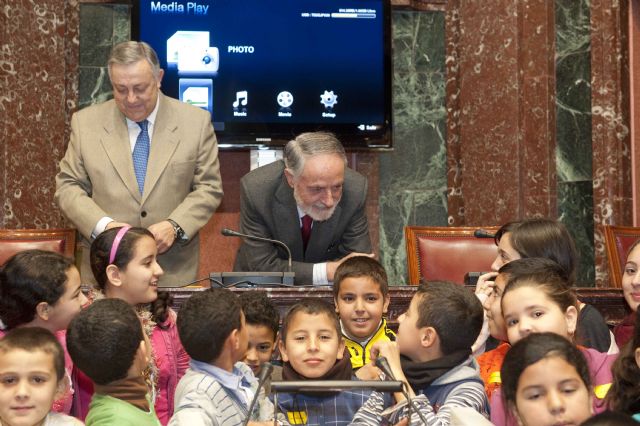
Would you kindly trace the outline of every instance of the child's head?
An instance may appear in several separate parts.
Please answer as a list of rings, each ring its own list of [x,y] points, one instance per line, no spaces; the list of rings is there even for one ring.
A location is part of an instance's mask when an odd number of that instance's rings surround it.
[[[511,262],[504,265],[500,268],[499,272],[494,281],[493,289],[483,304],[486,313],[490,334],[496,339],[503,341],[508,341],[507,331],[502,313],[501,302],[502,296],[508,279]]]
[[[387,274],[381,264],[373,258],[362,256],[356,256],[346,260],[337,268],[334,276],[333,293],[336,309],[345,330],[350,337],[364,339],[373,335],[380,324],[382,317],[387,311],[389,302]]]
[[[68,351],[76,366],[83,372],[95,383],[101,385],[106,385],[115,381],[141,374],[146,367],[149,348],[139,318],[132,307],[126,302],[120,299],[98,299],[79,314],[71,323],[67,331],[67,345]]]
[[[263,291],[254,290],[244,292],[238,297],[244,313],[248,337],[248,348],[242,360],[251,368],[256,376],[260,373],[262,364],[270,361],[275,348],[275,344],[279,328],[279,312]]]
[[[78,314],[87,300],[81,290],[81,283],[79,273],[72,260],[54,252],[39,250],[27,250],[12,256],[0,270],[0,318],[5,325],[9,329],[24,325],[31,325],[43,327],[53,332],[66,328],[73,317]]]
[[[335,365],[337,360],[343,359],[345,345],[341,332],[339,321],[332,306],[328,303],[320,299],[306,298],[295,304],[289,309],[283,321],[279,345],[283,360],[290,363],[291,367],[299,374],[310,379],[316,379],[322,377]]]
[[[247,349],[247,333],[244,315],[238,297],[227,289],[213,288],[208,290],[193,294],[182,306],[177,321],[178,332],[183,346],[190,357],[195,360],[207,363],[214,364],[223,355],[227,356],[234,362],[241,360]]]
[[[483,324],[483,309],[476,296],[463,286],[448,282],[433,281],[419,286],[416,293],[411,301],[408,311],[399,317],[399,327],[396,339],[400,352],[414,361],[421,362],[428,361],[463,350],[471,352],[471,347],[478,336]]]
[[[638,401],[640,401],[640,388],[638,384],[640,383],[640,326],[640,309],[635,312],[635,325],[633,338],[623,347],[620,354],[612,366],[613,378],[613,383],[607,395],[607,401],[610,409],[623,412],[629,414],[635,414],[638,410]]]
[[[633,311],[637,311],[640,304],[640,240],[637,240],[630,248],[626,259],[626,263],[624,267],[622,279],[622,287],[625,300]]]
[[[93,274],[100,289],[109,297],[118,297],[133,305],[153,302],[157,297],[157,287],[159,278],[164,273],[157,261],[157,247],[153,235],[145,228],[123,226],[123,227],[109,229],[101,233],[92,243],[90,253],[90,261]]]
[[[591,380],[588,365],[583,355],[570,341],[554,333],[540,333],[530,335],[516,343],[507,353],[501,368],[502,391],[505,407],[520,420],[522,426],[534,425],[544,426],[564,423],[577,425],[591,416],[592,412],[591,389]]]
[[[558,221],[549,219],[537,218],[516,222],[510,222],[501,227],[496,234],[495,241],[498,248],[498,255],[492,266],[493,270],[497,271],[501,266],[513,260],[524,258],[531,258],[535,257],[546,258],[554,261],[564,268],[567,274],[570,284],[574,283],[577,260],[577,253],[573,239],[564,225]]]
[[[571,340],[576,329],[578,313],[577,306],[577,298],[574,291],[569,285],[565,269],[556,263],[548,259],[538,258],[529,258],[513,261],[510,269],[508,281],[502,295],[501,306],[508,337],[510,343],[514,344],[531,333],[553,332]]]
[[[52,404],[55,399],[64,388],[63,378],[65,374],[64,355],[63,349],[53,334],[48,330],[37,327],[25,327],[12,330],[0,341],[0,424],[7,425],[40,425],[51,409]]]

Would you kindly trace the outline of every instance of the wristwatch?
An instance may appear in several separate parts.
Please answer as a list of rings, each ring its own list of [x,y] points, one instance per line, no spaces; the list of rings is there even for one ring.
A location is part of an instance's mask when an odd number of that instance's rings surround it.
[[[168,222],[173,226],[175,239],[181,241],[185,240],[185,233],[183,229],[175,221],[171,219],[167,219]]]

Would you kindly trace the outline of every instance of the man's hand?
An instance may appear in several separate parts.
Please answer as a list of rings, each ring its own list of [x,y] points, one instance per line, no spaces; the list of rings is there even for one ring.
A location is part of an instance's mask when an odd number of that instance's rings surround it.
[[[113,221],[111,221],[106,225],[105,230],[111,229],[114,228],[126,226],[130,226],[129,224],[121,222]]]
[[[353,252],[336,261],[327,262],[326,266],[327,274],[327,278],[329,281],[333,281],[334,275],[337,268],[340,264],[349,258],[356,256],[365,256],[373,258],[375,254],[371,253],[365,253]]]
[[[166,220],[161,222],[154,224],[148,227],[148,229],[153,235],[155,239],[157,246],[159,255],[165,252],[174,244],[175,238],[175,232],[173,226],[169,221]]]

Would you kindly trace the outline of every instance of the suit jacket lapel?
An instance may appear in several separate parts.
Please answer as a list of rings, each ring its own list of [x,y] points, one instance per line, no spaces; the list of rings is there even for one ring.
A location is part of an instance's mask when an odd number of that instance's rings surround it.
[[[116,171],[133,197],[140,203],[141,197],[134,172],[128,131],[124,115],[118,109],[114,102],[113,109],[113,114],[107,118],[104,127],[104,134],[100,137],[100,141],[108,157]]]
[[[293,260],[301,261],[304,257],[302,237],[300,227],[300,222],[292,190],[283,175],[280,183],[275,193],[275,198],[272,209],[277,234],[274,238],[278,237],[288,245],[291,251]]]
[[[151,147],[147,167],[147,171],[142,199],[142,203],[144,203],[166,168],[178,145],[179,141],[176,135],[178,124],[171,111],[170,104],[164,99],[165,97],[160,92],[159,97],[160,104],[154,125],[154,129],[151,138]]]
[[[310,237],[305,255],[305,260],[313,263],[326,261],[326,252],[331,249],[330,245],[331,245],[341,213],[340,205],[338,204],[332,216],[327,221],[314,221]]]

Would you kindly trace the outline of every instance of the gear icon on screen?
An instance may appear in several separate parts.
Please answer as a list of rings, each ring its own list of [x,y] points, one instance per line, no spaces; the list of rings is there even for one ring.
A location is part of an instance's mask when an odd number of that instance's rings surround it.
[[[338,103],[337,99],[338,97],[339,96],[335,95],[333,91],[329,91],[325,90],[323,94],[319,97],[321,98],[320,103],[322,103],[325,107],[326,108],[332,109],[334,105]]]

